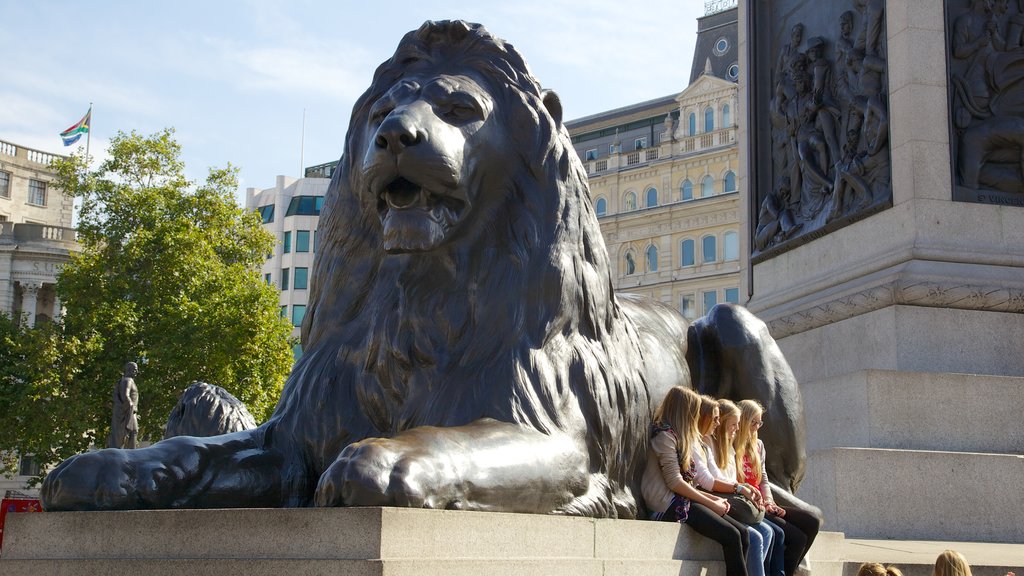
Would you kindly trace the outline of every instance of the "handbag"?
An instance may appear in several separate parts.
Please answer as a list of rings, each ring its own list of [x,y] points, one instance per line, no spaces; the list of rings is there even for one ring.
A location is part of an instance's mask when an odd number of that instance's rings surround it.
[[[744,524],[751,525],[756,524],[764,520],[765,510],[761,509],[752,501],[744,495],[731,493],[712,493],[715,495],[726,499],[729,503],[730,507],[727,514],[735,520]]]

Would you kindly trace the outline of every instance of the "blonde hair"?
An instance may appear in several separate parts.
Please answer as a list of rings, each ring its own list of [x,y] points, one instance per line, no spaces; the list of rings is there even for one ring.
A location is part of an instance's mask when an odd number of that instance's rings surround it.
[[[757,429],[751,429],[751,423],[762,416],[764,411],[762,406],[756,401],[747,399],[739,402],[738,406],[740,413],[739,429],[734,442],[738,475],[743,475],[743,458],[746,457],[750,461],[751,467],[755,475],[755,483],[759,484],[761,480],[761,473],[762,463],[757,449],[758,437]]]
[[[965,557],[959,552],[952,550],[946,550],[939,555],[936,561],[933,572],[933,576],[972,576],[972,571]]]
[[[678,440],[676,447],[680,462],[681,469],[684,471],[689,469],[692,461],[691,456],[693,447],[699,440],[698,422],[702,402],[700,396],[688,388],[677,386],[670,389],[655,412],[653,422],[668,425],[676,433]]]
[[[720,413],[720,421],[719,425],[714,432],[713,443],[716,464],[723,472],[728,466],[730,454],[733,447],[726,431],[727,425],[727,421],[732,418],[739,420],[741,413],[736,404],[726,399],[720,399],[718,402]]]
[[[718,409],[718,401],[710,395],[700,395],[701,402],[700,409],[700,413],[698,423],[698,429],[702,436],[705,428],[713,418],[713,413],[715,409]]]
[[[895,566],[884,566],[879,563],[864,563],[858,568],[857,576],[903,576],[902,572]]]

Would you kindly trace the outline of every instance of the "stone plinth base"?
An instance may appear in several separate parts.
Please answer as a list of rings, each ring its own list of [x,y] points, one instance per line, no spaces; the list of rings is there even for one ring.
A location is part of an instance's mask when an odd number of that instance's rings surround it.
[[[88,575],[191,574],[294,576],[303,574],[402,575],[591,575],[595,576],[680,575],[725,576],[721,547],[683,525],[641,521],[624,521],[531,515],[380,508],[334,509],[251,509],[19,514],[9,516],[0,566],[2,576],[49,574]],[[840,576],[842,565],[825,558],[838,558],[842,535],[822,534],[814,548],[815,557],[821,559],[819,575]]]

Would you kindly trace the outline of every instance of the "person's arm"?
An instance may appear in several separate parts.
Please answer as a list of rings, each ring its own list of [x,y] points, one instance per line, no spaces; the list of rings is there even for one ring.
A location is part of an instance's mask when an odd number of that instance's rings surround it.
[[[762,441],[759,438],[757,447],[761,463],[761,479],[758,487],[763,500],[764,506],[766,510],[781,517],[785,514],[784,510],[775,504],[771,491],[770,484],[766,469],[766,450]]]
[[[712,492],[736,494],[741,494],[753,498],[753,490],[742,484],[726,479],[714,460],[713,455],[710,451],[706,451],[699,445],[694,447],[692,456],[695,462],[696,470],[695,482],[700,488]]]
[[[677,440],[675,434],[665,430],[655,435],[651,442],[652,448],[657,455],[661,471],[666,485],[672,492],[705,506],[720,515],[725,515],[728,510],[728,504],[723,499],[701,492],[683,479],[676,449]]]

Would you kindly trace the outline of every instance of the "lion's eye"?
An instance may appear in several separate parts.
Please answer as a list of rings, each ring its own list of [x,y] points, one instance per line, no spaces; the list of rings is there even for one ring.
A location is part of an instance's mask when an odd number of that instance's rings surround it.
[[[370,122],[374,124],[379,124],[394,110],[394,106],[389,104],[378,104],[372,108],[369,118]]]

